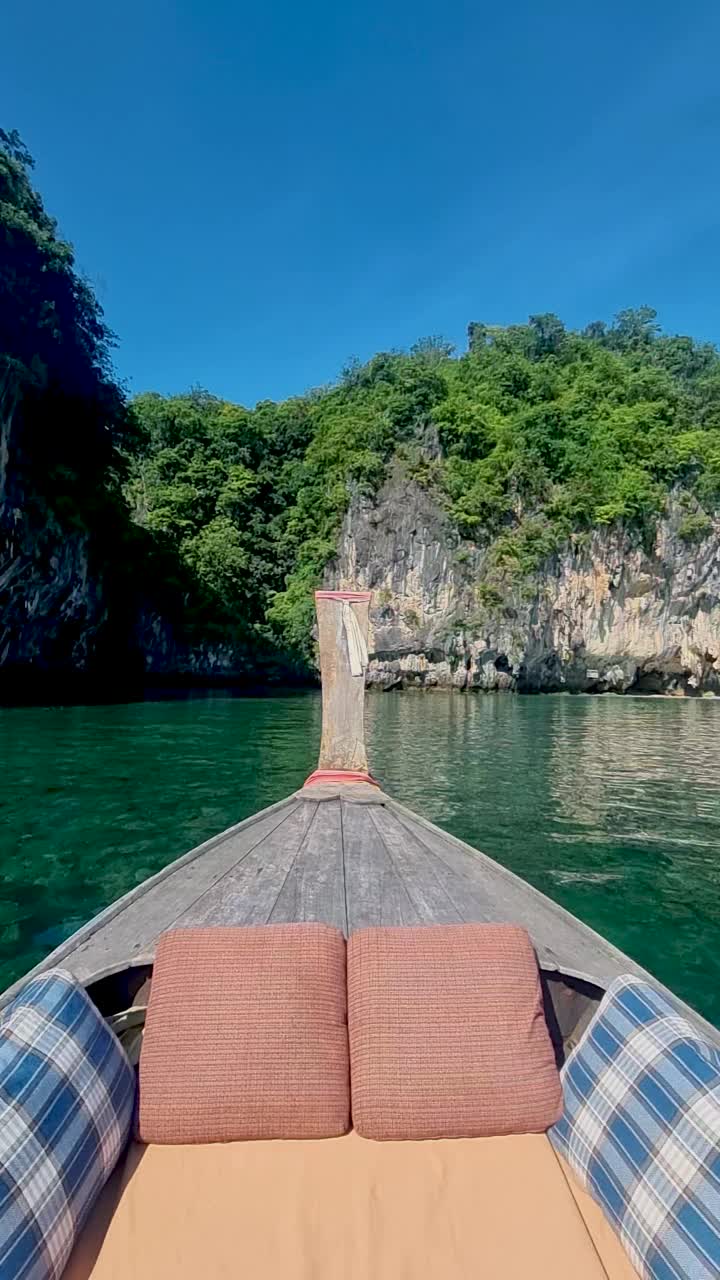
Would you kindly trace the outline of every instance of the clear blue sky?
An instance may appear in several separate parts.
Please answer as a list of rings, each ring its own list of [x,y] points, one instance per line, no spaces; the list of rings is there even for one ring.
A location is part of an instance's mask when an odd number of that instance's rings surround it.
[[[36,182],[94,286],[120,342],[115,364],[132,390],[179,391],[194,383],[244,403],[284,396],[333,379],[346,359],[439,333],[461,345],[469,319],[505,324],[550,309],[574,326],[644,302],[657,306],[666,328],[720,341],[720,7],[715,0],[607,0],[593,5],[576,0],[444,0],[226,0],[37,0],[3,6],[0,123],[18,129],[37,159]]]

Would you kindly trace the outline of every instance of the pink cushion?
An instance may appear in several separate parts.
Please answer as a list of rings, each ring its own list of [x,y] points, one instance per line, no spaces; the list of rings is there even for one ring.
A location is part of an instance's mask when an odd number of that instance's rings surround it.
[[[369,1138],[402,1139],[486,1136],[541,1132],[558,1120],[562,1107],[561,1087],[551,1040],[545,1023],[537,963],[528,934],[518,926],[466,924],[408,928],[368,928],[353,934],[348,945],[348,998],[353,1124],[359,1133]]]
[[[139,1136],[143,1141],[157,1143],[202,1143],[243,1139],[312,1138],[341,1135],[349,1130],[349,1071],[346,1008],[346,943],[339,930],[320,924],[284,924],[258,927],[181,929],[165,934],[158,943],[139,1070]]]

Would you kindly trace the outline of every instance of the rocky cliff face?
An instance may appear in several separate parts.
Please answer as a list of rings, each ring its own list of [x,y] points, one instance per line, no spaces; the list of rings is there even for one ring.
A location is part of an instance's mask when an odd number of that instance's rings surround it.
[[[0,525],[0,668],[11,671],[23,668],[50,669],[82,672],[88,668],[106,612],[101,583],[89,572],[88,536],[80,532],[69,534],[56,527],[51,519],[40,529],[32,527],[21,508],[4,511],[4,519]]]
[[[172,680],[191,683],[221,681],[239,682],[262,679],[278,679],[277,663],[262,663],[242,637],[227,636],[215,639],[169,621],[148,602],[113,598],[112,568],[92,569],[88,535],[84,534],[63,535],[50,521],[38,532],[19,520],[15,531],[0,530],[0,696],[18,700],[86,694],[89,686],[122,696],[147,681]]]
[[[133,635],[133,647],[141,657],[143,682],[178,682],[184,684],[278,684],[307,683],[307,674],[292,663],[288,655],[276,654],[267,646],[261,649],[251,638],[230,627],[219,628],[220,634],[215,637],[204,632],[201,627],[174,623],[154,608],[147,606],[140,611]]]
[[[18,435],[17,392],[7,378],[0,392],[0,681],[3,689],[22,696],[20,686],[50,671],[74,676],[89,670],[108,613],[101,577],[91,569],[89,534],[74,524],[64,529],[41,495],[24,478],[29,470]]]
[[[680,695],[720,694],[720,520],[702,542],[686,543],[677,534],[682,512],[673,508],[660,524],[651,550],[626,533],[599,529],[582,545],[570,546],[539,573],[497,601],[482,604],[485,551],[460,541],[434,500],[396,469],[374,502],[355,501],[345,521],[337,559],[328,572],[328,586],[372,589],[370,684],[385,689],[401,686],[491,690],[617,692],[667,692]]]
[[[228,628],[205,629],[185,623],[172,599],[170,614],[144,591],[142,580],[129,590],[127,574],[120,575],[117,564],[102,562],[87,532],[62,530],[49,512],[36,502],[12,506],[0,503],[0,700],[18,701],[135,695],[147,682],[210,683],[284,683],[302,679],[302,672],[266,647],[261,651],[245,636]]]
[[[345,519],[336,560],[328,569],[327,586],[372,589],[370,685],[380,688],[410,687],[532,691],[641,692],[720,695],[720,520],[702,542],[688,543],[678,536],[681,508],[671,508],[649,550],[627,533],[604,530],[553,558],[539,574],[490,604],[477,585],[484,581],[486,551],[461,540],[432,498],[396,468],[374,501],[355,501]],[[6,493],[0,520],[0,677],[12,697],[19,677],[28,687],[16,696],[35,695],[34,684],[43,673],[58,681],[88,674],[114,686],[147,679],[280,681],[296,674],[270,655],[258,656],[241,636],[195,634],[192,628],[170,623],[151,602],[114,600],[112,573],[93,570],[87,534],[63,532],[50,518],[35,522],[19,495]]]
[[[0,397],[0,699],[29,701],[92,695],[123,696],[138,690],[146,680],[235,681],[277,679],[278,662],[255,653],[247,638],[217,627],[217,634],[200,634],[184,622],[181,600],[171,591],[158,592],[158,581],[143,582],[141,549],[135,548],[136,565],[126,564],[123,540],[111,544],[83,528],[75,522],[64,527],[43,496],[32,489],[11,413]]]

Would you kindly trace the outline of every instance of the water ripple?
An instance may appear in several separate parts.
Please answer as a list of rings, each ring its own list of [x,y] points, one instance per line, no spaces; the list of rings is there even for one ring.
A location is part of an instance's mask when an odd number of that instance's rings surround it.
[[[409,692],[367,699],[368,736],[372,767],[389,792],[517,872],[627,951],[708,1016],[720,1021],[720,700],[421,695]],[[190,847],[298,787],[315,764],[320,728],[320,697],[311,695],[257,699],[215,696],[107,707],[0,710],[0,813],[3,841],[0,864],[0,983],[25,970],[92,913]]]

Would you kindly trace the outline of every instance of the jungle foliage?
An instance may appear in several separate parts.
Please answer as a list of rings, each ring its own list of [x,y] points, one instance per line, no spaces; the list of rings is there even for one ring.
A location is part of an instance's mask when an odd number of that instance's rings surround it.
[[[372,494],[383,481],[390,460],[400,456],[408,473],[443,503],[462,538],[489,546],[491,573],[478,587],[478,600],[501,599],[503,587],[536,569],[567,537],[622,521],[648,536],[675,488],[687,510],[680,533],[689,540],[703,536],[720,501],[720,357],[712,345],[661,333],[652,308],[622,311],[610,326],[597,322],[581,332],[569,331],[555,315],[534,315],[526,324],[504,328],[471,323],[468,352],[458,357],[441,339],[426,339],[407,352],[380,353],[364,365],[353,361],[332,386],[280,404],[266,402],[249,411],[198,391],[177,397],[142,396],[134,403],[145,443],[135,456],[129,490],[137,519],[169,540],[204,591],[229,617],[239,611],[265,633],[279,633],[290,647],[307,652],[312,614],[311,594],[335,548],[341,521],[353,494]]]
[[[130,445],[135,422],[113,375],[111,355],[114,340],[91,287],[76,270],[72,247],[60,236],[31,181],[32,159],[16,131],[0,130],[0,411],[10,478],[26,498],[50,510],[62,526],[77,527],[106,521],[108,501],[121,499],[120,484],[124,469],[124,452]]]
[[[468,327],[468,350],[459,356],[443,339],[427,338],[406,352],[382,352],[364,364],[352,360],[333,385],[278,403],[265,401],[248,410],[197,388],[178,396],[142,395],[129,405],[112,372],[112,337],[92,289],[76,270],[72,249],[59,235],[30,179],[32,160],[16,133],[0,131],[0,410],[5,530],[14,528],[13,488],[64,527],[85,528],[151,596],[170,590],[179,617],[204,629],[229,627],[252,643],[307,657],[311,649],[312,593],[335,550],[342,519],[353,497],[377,492],[393,458],[445,508],[461,539],[488,547],[486,578],[476,586],[478,603],[490,609],[511,585],[534,571],[566,541],[599,526],[624,524],[648,539],[673,490],[685,510],[677,533],[689,543],[705,538],[720,502],[720,356],[713,345],[662,333],[651,307],[622,311],[609,326],[599,321],[573,332],[552,314],[532,315],[526,324],[501,327],[475,322]]]

